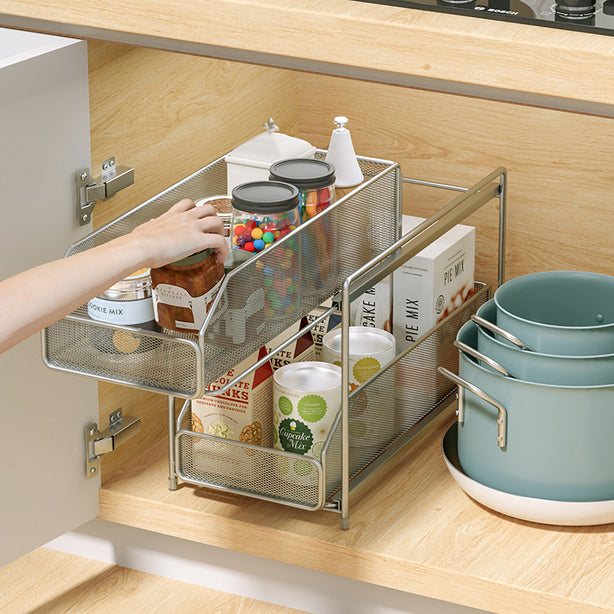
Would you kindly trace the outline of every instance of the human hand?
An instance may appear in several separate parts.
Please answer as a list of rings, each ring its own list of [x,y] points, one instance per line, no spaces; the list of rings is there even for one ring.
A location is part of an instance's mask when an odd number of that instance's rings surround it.
[[[190,199],[183,199],[161,215],[135,228],[127,237],[132,241],[136,241],[143,251],[145,259],[144,266],[155,268],[176,261],[210,247],[217,255],[218,262],[223,262],[228,255],[229,248],[225,238],[222,219],[218,217],[213,207],[206,204],[197,207]]]

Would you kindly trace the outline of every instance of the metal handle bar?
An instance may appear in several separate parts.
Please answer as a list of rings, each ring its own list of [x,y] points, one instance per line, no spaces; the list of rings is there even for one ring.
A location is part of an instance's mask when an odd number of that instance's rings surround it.
[[[456,339],[453,344],[461,351],[467,355],[472,357],[486,364],[493,369],[504,376],[518,379],[517,377],[498,362],[474,348]]]
[[[499,335],[522,350],[533,351],[532,348],[517,337],[511,333],[499,327],[499,326],[480,316],[474,314],[470,317],[477,325]]]
[[[459,424],[464,424],[464,399],[463,390],[466,389],[493,406],[498,410],[497,425],[498,425],[497,444],[500,448],[505,448],[507,440],[507,411],[503,405],[478,387],[446,369],[443,367],[438,367],[438,372],[454,383],[459,387],[458,408],[458,420]]]

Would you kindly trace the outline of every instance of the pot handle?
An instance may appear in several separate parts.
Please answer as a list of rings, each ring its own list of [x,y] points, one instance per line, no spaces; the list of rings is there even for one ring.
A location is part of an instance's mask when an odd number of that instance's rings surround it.
[[[464,390],[467,389],[482,399],[495,407],[498,411],[497,423],[498,427],[497,440],[497,445],[501,448],[506,447],[507,435],[507,412],[504,406],[495,399],[473,384],[463,379],[440,365],[437,369],[439,373],[454,383],[458,386],[458,424],[464,424]]]
[[[453,344],[462,352],[486,364],[502,375],[516,379],[518,378],[498,362],[464,343],[456,339]]]
[[[524,350],[533,351],[529,346],[517,337],[484,318],[475,314],[471,315],[471,320],[479,326],[499,335],[514,345]]]

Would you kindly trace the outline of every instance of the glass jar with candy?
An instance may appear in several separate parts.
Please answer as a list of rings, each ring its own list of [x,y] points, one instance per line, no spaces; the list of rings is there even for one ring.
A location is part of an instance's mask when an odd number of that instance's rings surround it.
[[[270,168],[270,180],[286,182],[297,187],[300,194],[300,201],[301,221],[305,222],[326,209],[335,199],[335,169],[331,163],[323,160],[313,159],[286,159],[273,163]]]
[[[236,249],[256,253],[265,252],[256,264],[254,271],[264,291],[264,318],[268,320],[291,319],[296,317],[299,308],[301,291],[299,277],[301,252],[299,248],[300,242],[295,235],[287,237],[300,223],[299,202],[299,190],[294,186],[283,182],[267,181],[258,181],[238,185],[232,191],[233,216],[232,223],[232,240]],[[270,257],[266,255],[267,249],[275,245]]]
[[[231,200],[233,208],[232,225],[232,237],[233,247],[254,253],[260,252],[288,234],[300,224],[299,199],[299,190],[294,186],[286,183],[275,181],[258,181],[240,184],[233,189]]]

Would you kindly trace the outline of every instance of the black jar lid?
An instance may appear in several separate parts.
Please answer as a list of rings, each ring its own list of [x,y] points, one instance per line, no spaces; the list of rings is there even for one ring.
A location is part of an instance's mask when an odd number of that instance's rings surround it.
[[[196,264],[205,260],[211,256],[212,250],[211,248],[206,248],[206,249],[186,257],[177,261],[171,263],[171,266],[186,266]]]
[[[315,189],[330,186],[335,183],[335,168],[331,163],[323,160],[304,158],[297,158],[277,161],[270,166],[270,179],[290,183],[300,189]]]
[[[272,213],[270,214],[281,213],[295,209],[299,204],[299,192],[296,187],[287,183],[276,181],[257,181],[240,184],[233,189],[231,199],[233,207],[241,211],[263,214]]]

